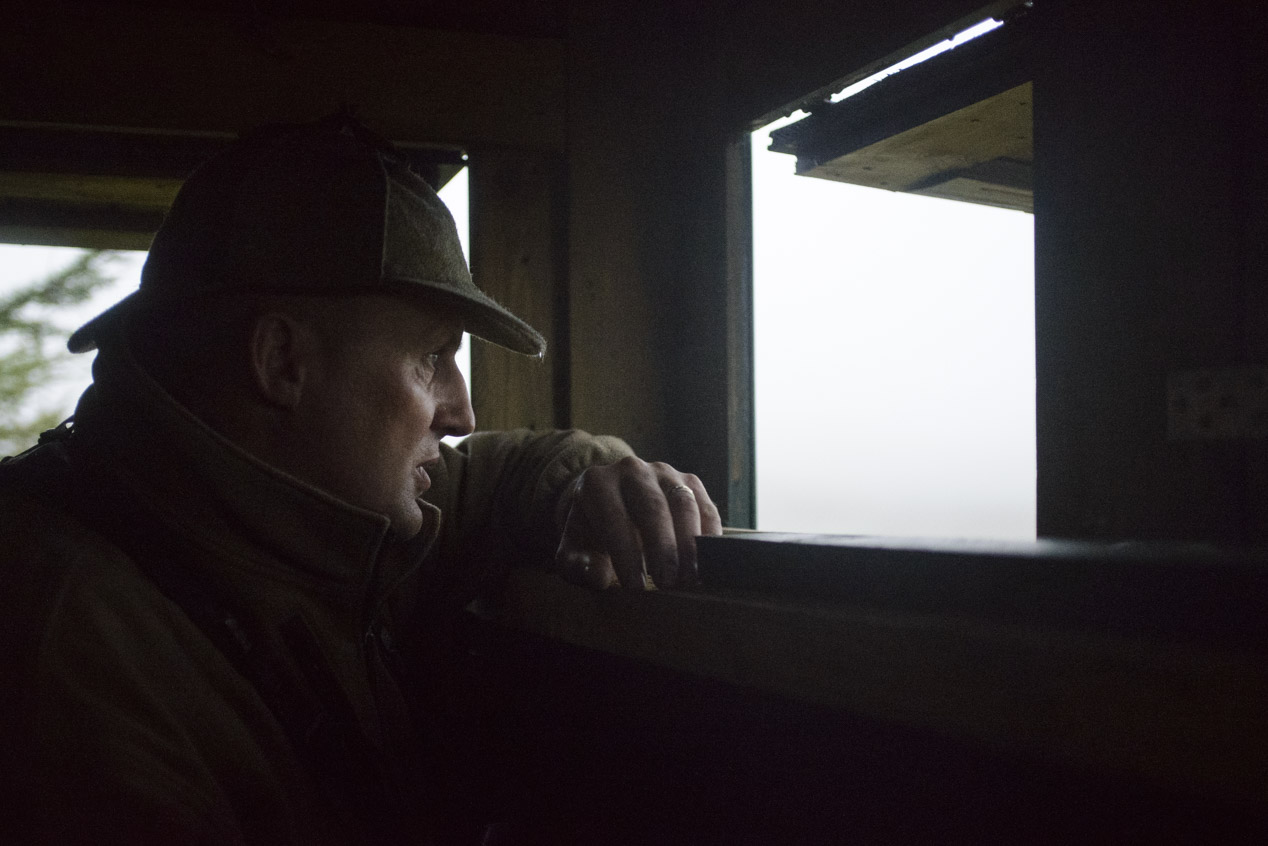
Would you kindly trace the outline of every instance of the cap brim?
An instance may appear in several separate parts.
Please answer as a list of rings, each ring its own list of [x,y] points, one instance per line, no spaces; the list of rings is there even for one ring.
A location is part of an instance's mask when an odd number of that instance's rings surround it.
[[[547,342],[537,331],[479,290],[459,292],[448,286],[415,279],[384,280],[391,290],[416,298],[421,298],[453,311],[464,319],[466,331],[476,337],[518,353],[538,357],[544,356]]]
[[[97,348],[98,337],[103,329],[113,324],[137,305],[141,291],[133,292],[80,327],[68,338],[67,347],[71,353],[82,353],[91,351]]]
[[[456,313],[464,319],[466,331],[475,336],[518,353],[538,357],[544,356],[547,344],[540,334],[525,322],[476,289],[476,293],[455,292],[452,288],[414,279],[390,280],[387,289],[415,298],[422,297]],[[130,294],[83,325],[70,336],[67,346],[71,353],[86,353],[97,348],[99,335],[138,305],[144,298],[139,290]]]

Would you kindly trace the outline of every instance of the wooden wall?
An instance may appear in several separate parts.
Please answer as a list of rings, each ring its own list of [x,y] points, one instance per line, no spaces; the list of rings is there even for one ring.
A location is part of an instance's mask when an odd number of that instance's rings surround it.
[[[533,147],[560,147],[563,142],[563,48],[558,39],[528,38],[289,17],[267,18],[247,12],[240,4],[228,4],[226,12],[138,9],[126,4],[54,2],[4,6],[5,26],[0,28],[0,121],[201,133],[235,133],[264,123],[310,119],[351,104],[365,121],[395,140],[461,143],[475,141]]]
[[[1268,42],[1268,7],[1247,2],[1231,18],[1238,34],[1238,54],[1241,60],[1241,73],[1237,87],[1243,99],[1234,124],[1239,135],[1239,167],[1246,168],[1241,176],[1233,177],[1240,187],[1239,202],[1244,216],[1239,228],[1244,247],[1243,279],[1244,311],[1242,327],[1244,335],[1244,360],[1256,363],[1268,362],[1268,168],[1264,164],[1262,152],[1268,148],[1268,83],[1268,62],[1263,58],[1262,45]],[[1245,467],[1248,503],[1245,539],[1260,546],[1268,542],[1268,444],[1261,442],[1245,444],[1247,455]]]
[[[472,399],[479,429],[537,428],[546,429],[569,425],[568,291],[565,220],[564,167],[561,154],[552,151],[473,145],[470,154],[471,269],[476,283],[545,336],[548,346],[544,359],[529,358],[476,340],[472,348]]]
[[[1035,80],[1036,239],[1039,531],[1048,536],[1175,538],[1241,543],[1267,540],[1264,444],[1247,441],[1168,441],[1165,377],[1175,370],[1265,362],[1268,311],[1264,310],[1263,87],[1265,60],[1251,21],[1251,5],[1234,2],[1198,5],[1175,1],[1106,3],[1070,2],[1038,10],[1046,18]],[[1252,12],[1262,38],[1264,14]]]
[[[570,332],[572,421],[585,429],[621,433],[643,454],[700,474],[726,513],[729,431],[727,339],[732,330],[749,331],[729,324],[725,260],[725,135],[713,124],[716,66],[696,53],[709,45],[705,24],[671,5],[618,9],[616,4],[576,3],[570,24],[569,189]]]

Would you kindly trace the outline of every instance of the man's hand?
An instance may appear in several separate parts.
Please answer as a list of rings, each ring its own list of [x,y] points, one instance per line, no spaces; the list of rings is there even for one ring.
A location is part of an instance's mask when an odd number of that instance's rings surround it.
[[[637,590],[692,584],[697,580],[696,536],[721,534],[720,514],[698,477],[681,473],[663,462],[648,463],[630,456],[613,464],[588,468],[575,482],[560,504],[566,511],[562,540],[555,559],[566,579],[598,590],[618,584]]]

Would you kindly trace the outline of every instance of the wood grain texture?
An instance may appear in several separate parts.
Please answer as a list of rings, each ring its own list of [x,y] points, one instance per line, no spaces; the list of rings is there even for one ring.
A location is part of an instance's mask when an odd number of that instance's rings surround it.
[[[537,572],[516,572],[507,593],[507,622],[512,626],[566,642],[861,715],[978,743],[998,752],[1114,776],[1189,795],[1206,796],[1256,808],[1263,800],[1268,770],[1268,735],[1261,730],[1268,713],[1268,672],[1255,657],[1147,639],[947,617],[775,602],[735,596],[674,592],[590,592]]]
[[[154,208],[165,212],[182,184],[180,179],[154,178],[136,178],[82,174],[6,172],[0,170],[0,193],[1,197],[72,203],[113,203]]]
[[[640,41],[650,36],[634,27],[633,14],[623,16],[597,2],[574,3],[569,58],[568,180],[569,352],[571,360],[570,411],[573,423],[589,431],[622,436],[645,458],[665,458],[671,437],[663,385],[671,369],[667,356],[666,313],[674,305],[660,294],[672,262],[668,243],[652,250],[648,241],[665,223],[657,217],[676,214],[665,198],[665,174],[661,165],[670,153],[664,138],[666,104],[660,98],[672,73],[663,49]]]
[[[727,405],[728,487],[725,505],[728,526],[739,528],[755,528],[757,516],[754,405],[753,221],[751,140],[747,133],[740,133],[727,147],[725,168],[727,189],[725,214],[727,317]]]
[[[921,193],[932,193],[928,187],[940,176],[963,171],[999,158],[1027,165],[1033,161],[1032,84],[1026,83],[1018,87],[822,164],[804,174],[865,186],[899,191],[916,190]],[[973,193],[944,190],[936,195],[967,200]]]
[[[562,162],[556,154],[518,149],[473,147],[470,160],[471,260],[474,281],[491,296],[544,335],[548,344],[545,358],[538,360],[474,339],[472,350],[472,397],[478,425],[484,429],[534,428],[539,429],[566,427],[569,423],[564,399],[569,359],[566,331],[566,296],[563,246]]]
[[[563,47],[561,41],[361,23],[259,17],[246,13],[217,15],[56,2],[24,6],[20,14],[9,14],[0,36],[0,121],[209,132],[236,132],[265,123],[314,119],[347,104],[380,133],[399,141],[507,143],[525,147],[558,148],[563,144]]]
[[[739,133],[720,131],[724,119],[718,109],[724,84],[723,46],[711,37],[709,16],[686,4],[625,7],[589,0],[574,4],[569,61],[569,241],[572,420],[581,428],[623,436],[643,458],[665,461],[700,476],[725,515],[729,510],[732,431],[748,432],[747,421],[732,422],[730,388],[736,384],[727,358],[733,332],[749,333],[751,325],[733,326],[743,273],[728,274],[728,177],[739,160],[727,152]]]

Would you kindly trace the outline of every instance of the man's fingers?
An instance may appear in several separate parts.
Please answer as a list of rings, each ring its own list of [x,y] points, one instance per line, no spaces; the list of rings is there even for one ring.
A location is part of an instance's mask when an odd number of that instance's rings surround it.
[[[631,456],[616,463],[586,470],[569,499],[570,506],[557,559],[564,576],[580,584],[607,587],[615,577],[625,587],[639,590],[648,587],[648,577],[661,587],[694,583],[697,579],[696,536],[721,534],[720,514],[698,477],[681,473],[665,463],[647,463]]]
[[[700,529],[699,534],[716,536],[722,534],[722,522],[719,510],[709,496],[705,487],[699,478],[692,474],[687,474],[683,482],[691,487],[695,495],[700,517]]]
[[[667,584],[690,584],[695,582],[697,577],[695,537],[701,533],[701,513],[697,499],[698,495],[695,489],[684,482],[671,485],[665,489],[665,496],[670,508],[676,540],[678,566],[675,580]]]
[[[648,573],[656,585],[667,586],[677,583],[679,567],[679,548],[676,536],[676,524],[670,503],[658,477],[648,465],[642,465],[640,473],[636,468],[622,477],[623,497],[640,539]]]
[[[639,590],[646,587],[643,551],[634,522],[625,506],[619,483],[614,484],[600,475],[590,478],[591,469],[583,480],[574,508],[580,508],[587,531],[583,539],[588,549],[606,551],[610,556],[612,568],[624,587]]]
[[[617,584],[619,580],[614,569],[611,556],[601,550],[602,541],[596,539],[579,496],[572,496],[559,547],[556,552],[555,560],[558,571],[565,579],[575,584],[595,590],[604,590]]]

